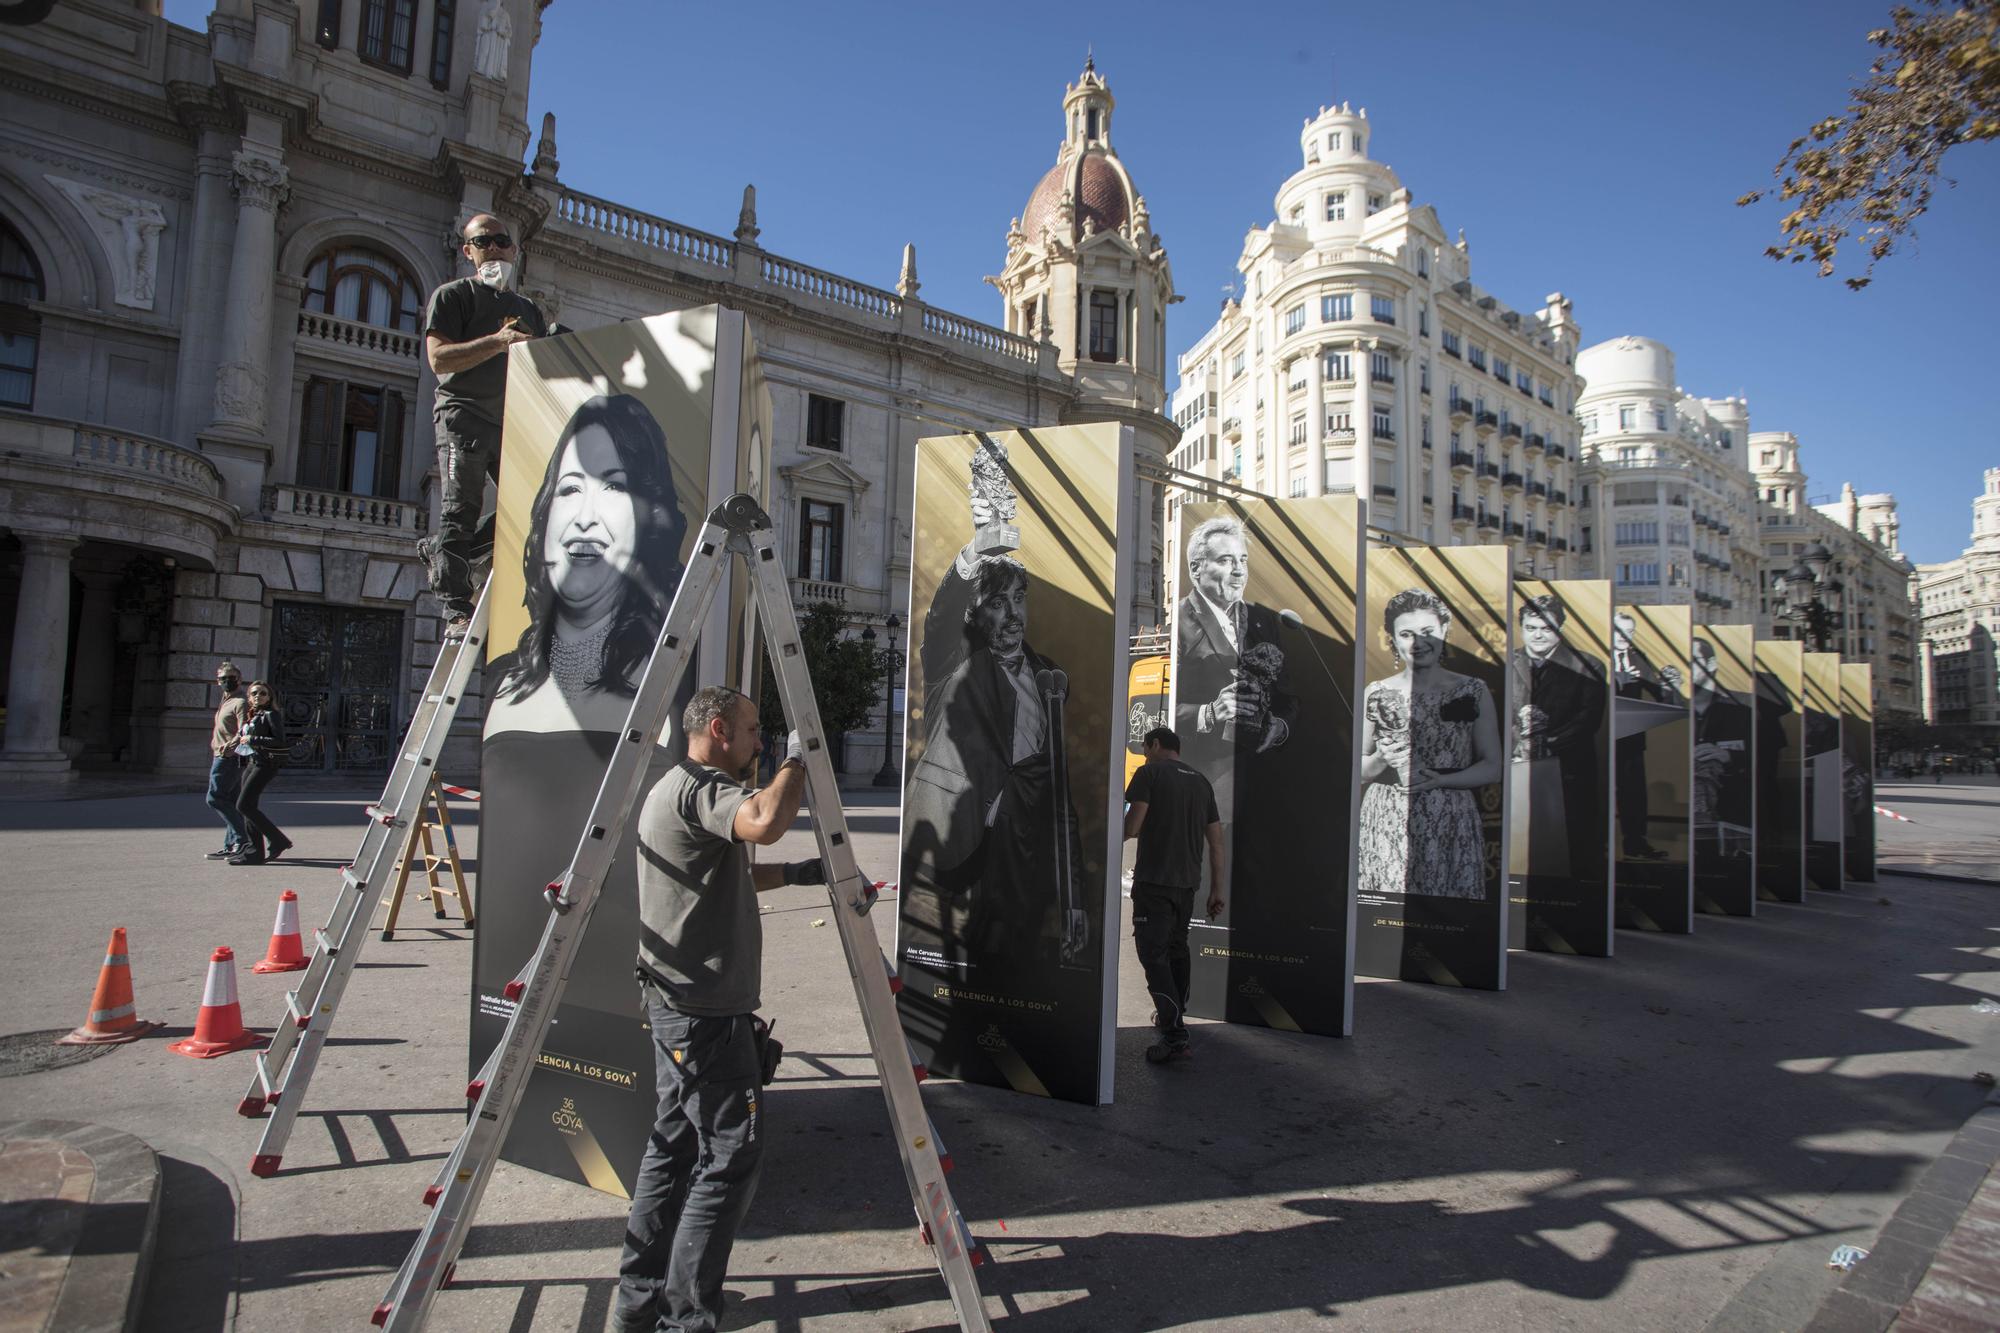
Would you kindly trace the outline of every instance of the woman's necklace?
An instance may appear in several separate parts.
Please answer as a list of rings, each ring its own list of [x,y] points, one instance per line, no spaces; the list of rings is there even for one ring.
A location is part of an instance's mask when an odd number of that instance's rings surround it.
[[[603,668],[603,650],[615,619],[614,615],[606,615],[579,636],[566,640],[558,634],[552,632],[549,647],[550,671],[564,697],[571,700],[588,691],[601,675]]]

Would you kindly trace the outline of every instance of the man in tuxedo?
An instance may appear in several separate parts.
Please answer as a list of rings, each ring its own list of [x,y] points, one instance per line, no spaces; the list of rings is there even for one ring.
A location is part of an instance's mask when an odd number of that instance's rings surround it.
[[[1249,570],[1247,539],[1239,521],[1221,516],[1198,526],[1188,540],[1187,560],[1192,590],[1179,603],[1176,625],[1176,730],[1183,739],[1185,761],[1210,779],[1224,823],[1231,822],[1240,795],[1239,776],[1247,776],[1246,759],[1285,745],[1296,715],[1297,701],[1283,686],[1282,650],[1274,652],[1278,671],[1261,675],[1254,667],[1274,654],[1252,651],[1262,644],[1278,649],[1280,620],[1273,610],[1243,601]]]
[[[986,977],[1087,961],[1088,927],[1084,912],[1084,859],[1073,803],[1057,795],[1067,787],[1060,736],[1051,736],[1051,687],[1060,670],[1026,643],[1028,573],[1010,554],[978,554],[969,541],[945,575],[926,616],[923,643],[925,749],[908,776],[904,805],[903,881],[912,900],[907,907],[919,925],[936,930],[942,951]],[[1058,863],[1058,841],[1067,853],[1068,865]]]
[[[1616,806],[1623,857],[1631,860],[1663,860],[1667,853],[1652,845],[1647,837],[1649,813],[1645,756],[1646,741],[1643,729],[1618,739],[1616,754]],[[1613,684],[1618,697],[1680,703],[1682,679],[1679,670],[1672,666],[1657,669],[1635,645],[1636,618],[1621,608],[1613,616]]]
[[[1573,879],[1603,881],[1605,869],[1599,738],[1609,699],[1604,668],[1570,648],[1561,638],[1568,612],[1558,596],[1548,594],[1524,599],[1517,616],[1523,645],[1512,654],[1510,676],[1517,756],[1530,761],[1557,759],[1563,806],[1563,822],[1569,849],[1569,874]]]

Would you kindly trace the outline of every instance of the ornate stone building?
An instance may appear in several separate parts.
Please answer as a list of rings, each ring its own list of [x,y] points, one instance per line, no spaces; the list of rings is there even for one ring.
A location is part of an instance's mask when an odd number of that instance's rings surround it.
[[[1984,469],[1982,493],[1974,499],[1971,543],[1956,560],[1916,566],[1925,661],[1926,721],[1958,728],[1991,752],[2000,752],[2000,467]]]
[[[1578,404],[1584,460],[1581,496],[1580,567],[1585,576],[1611,579],[1620,602],[1691,605],[1698,623],[1748,623],[1754,619],[1759,552],[1754,489],[1747,464],[1749,407],[1742,398],[1704,399],[1685,393],[1677,384],[1673,350],[1655,340],[1628,336],[1583,349],[1576,364],[1585,382]]]
[[[1161,408],[1162,310],[1173,297],[1164,251],[1109,144],[1110,92],[1092,68],[1066,95],[1064,155],[1008,242],[1005,328],[928,306],[908,247],[893,291],[823,271],[771,251],[759,233],[751,191],[732,231],[706,231],[627,208],[561,179],[553,117],[545,119],[531,164],[525,90],[547,0],[220,0],[204,33],[176,26],[129,0],[69,0],[38,25],[0,28],[0,568],[8,717],[0,774],[60,776],[79,764],[184,773],[203,768],[219,658],[274,680],[295,736],[294,771],[378,774],[435,654],[437,621],[413,552],[437,501],[421,311],[428,290],[465,271],[455,245],[460,225],[475,212],[497,212],[526,240],[523,288],[574,329],[715,301],[750,313],[775,405],[774,500],[800,601],[834,600],[887,646],[888,616],[906,613],[909,488],[919,434],[1112,418],[1131,422],[1156,456],[1172,432]],[[847,770],[873,773],[884,757],[882,725],[849,737]],[[467,712],[445,763],[470,773],[478,720]],[[1085,328],[1114,293],[1116,333]]]
[[[1181,359],[1172,408],[1181,436],[1171,461],[1181,468],[1278,497],[1354,491],[1368,499],[1371,524],[1436,544],[1509,544],[1521,574],[1566,578],[1576,569],[1576,356],[1579,334],[1570,303],[1557,292],[1533,313],[1511,309],[1476,285],[1464,235],[1450,243],[1432,206],[1416,203],[1391,168],[1368,154],[1374,129],[1364,112],[1342,105],[1322,108],[1300,131],[1301,168],[1278,188],[1274,221],[1248,232],[1237,264],[1244,291],[1224,302],[1217,321]]]

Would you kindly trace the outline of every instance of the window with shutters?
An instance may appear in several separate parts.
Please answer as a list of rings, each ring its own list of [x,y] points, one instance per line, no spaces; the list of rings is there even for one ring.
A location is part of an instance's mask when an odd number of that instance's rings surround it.
[[[807,498],[800,501],[800,542],[798,576],[810,580],[834,583],[843,582],[844,508],[841,504]]]
[[[405,407],[404,395],[394,389],[315,377],[307,381],[302,403],[300,444],[296,480],[300,487],[393,499],[400,499]]]

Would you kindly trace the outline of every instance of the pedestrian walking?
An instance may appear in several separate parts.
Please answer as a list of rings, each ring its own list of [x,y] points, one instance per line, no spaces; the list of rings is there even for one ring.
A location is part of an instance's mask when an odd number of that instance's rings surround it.
[[[759,1094],[766,1072],[760,1019],[762,925],[754,893],[788,884],[825,882],[821,861],[753,867],[747,844],[770,846],[790,827],[804,796],[805,772],[796,732],[770,786],[753,791],[737,781],[762,752],[755,702],[733,688],[709,687],[696,692],[682,714],[688,756],[651,789],[640,813],[638,887],[641,929],[637,971],[656,1056],[657,1115],[633,1191],[612,1327],[634,1333],[663,1329],[710,1333],[722,1318],[723,1284],[735,1236],[751,1202],[766,1138]]]
[[[1138,840],[1131,899],[1135,949],[1155,1006],[1154,1023],[1162,1038],[1145,1050],[1148,1062],[1163,1063],[1186,1058],[1192,1049],[1184,1018],[1191,976],[1189,933],[1194,896],[1201,882],[1202,850],[1206,844],[1210,887],[1205,907],[1211,920],[1225,907],[1223,832],[1214,790],[1206,776],[1180,760],[1180,738],[1171,728],[1157,727],[1143,739],[1146,762],[1134,774],[1127,787],[1124,838]]]
[[[236,750],[243,763],[236,806],[246,839],[243,851],[229,860],[230,865],[253,865],[275,860],[294,845],[261,808],[261,797],[281,768],[288,743],[273,691],[264,681],[252,682],[247,693],[247,711]]]
[[[238,855],[248,844],[248,837],[236,807],[241,761],[235,752],[246,709],[246,700],[241,688],[241,673],[233,661],[225,660],[218,665],[216,679],[223,696],[212,721],[211,760],[205,803],[224,821],[225,835],[221,849],[206,853],[207,859],[227,859]]]

